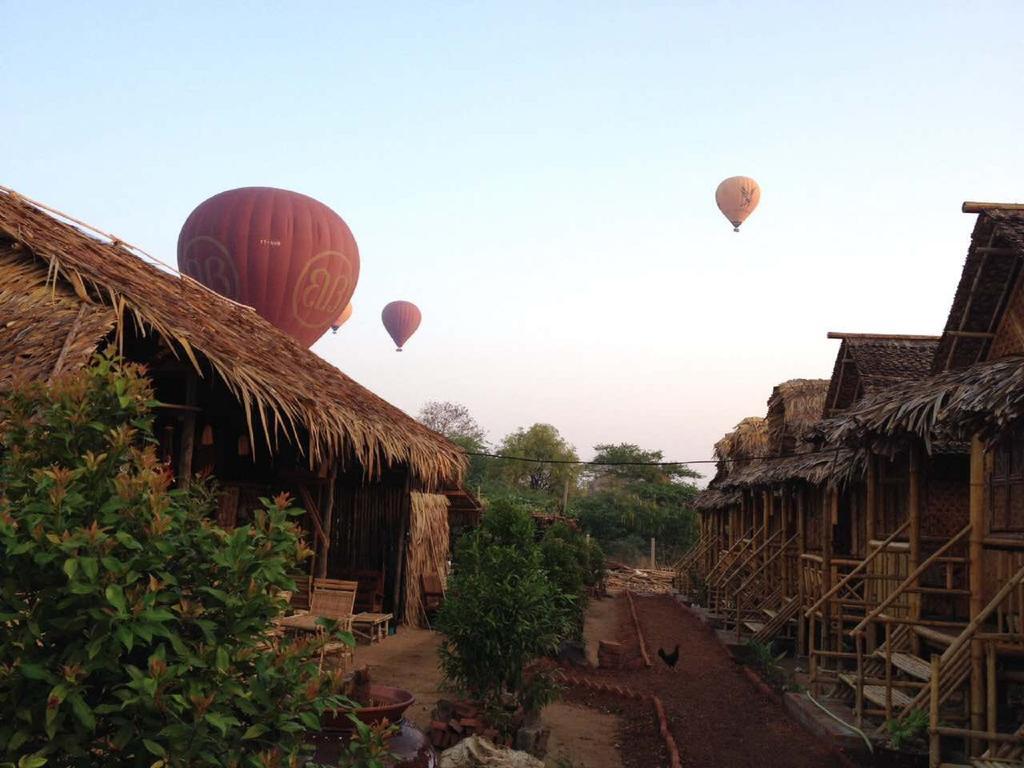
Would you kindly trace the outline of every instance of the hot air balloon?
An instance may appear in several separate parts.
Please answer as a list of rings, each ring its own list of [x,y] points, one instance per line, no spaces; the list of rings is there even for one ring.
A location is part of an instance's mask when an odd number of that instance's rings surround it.
[[[339,328],[351,317],[353,310],[351,302],[349,302],[343,311],[331,324],[332,333],[336,333]]]
[[[721,182],[717,188],[715,195],[717,204],[720,210],[733,225],[735,232],[739,232],[739,227],[758,205],[760,196],[760,188],[756,181],[748,177],[737,176],[728,178]]]
[[[254,308],[256,312],[307,347],[324,333],[350,301],[358,279],[360,262],[357,245],[346,223],[327,206],[307,196],[295,192],[265,187],[246,187],[222,192],[201,203],[188,217],[179,234],[177,253],[179,270],[226,297]]]
[[[415,304],[407,301],[395,301],[386,305],[382,312],[382,320],[384,325],[397,347],[396,351],[402,351],[402,347],[418,328],[421,321],[421,312]]]

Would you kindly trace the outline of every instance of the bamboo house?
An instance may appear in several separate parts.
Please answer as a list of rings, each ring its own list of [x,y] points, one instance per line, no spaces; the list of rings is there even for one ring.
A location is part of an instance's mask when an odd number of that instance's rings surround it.
[[[930,758],[932,766],[972,761],[974,765],[1021,764],[1024,744],[1024,484],[1024,207],[965,203],[964,212],[978,214],[965,264],[942,336],[829,333],[842,344],[815,423],[785,429],[786,392],[777,387],[769,404],[767,453],[739,470],[723,466],[697,503],[702,515],[702,539],[681,563],[692,571],[685,581],[691,585],[732,583],[732,594],[726,598],[710,589],[699,595],[712,621],[737,631],[737,637],[796,639],[791,651],[807,658],[811,690],[849,708],[850,719],[878,736],[916,711],[928,713]],[[772,549],[763,545],[779,530],[784,540],[795,523],[800,575],[792,620],[760,632],[787,603],[750,589],[752,573],[771,568]],[[751,527],[749,540],[736,548],[722,533],[721,519],[755,504],[755,515],[742,518]],[[773,605],[759,620],[754,609]]]
[[[228,528],[246,520],[260,497],[288,490],[306,512],[304,523],[316,552],[309,576],[359,579],[361,608],[385,610],[413,622],[423,621],[418,589],[424,573],[443,573],[448,557],[448,493],[460,493],[464,459],[461,449],[400,411],[285,335],[249,308],[222,297],[194,281],[153,265],[128,245],[0,187],[0,357],[0,391],[19,378],[46,380],[87,362],[96,350],[111,343],[128,359],[146,364],[159,400],[155,426],[161,453],[183,485],[199,472],[212,474],[219,486],[218,520]]]

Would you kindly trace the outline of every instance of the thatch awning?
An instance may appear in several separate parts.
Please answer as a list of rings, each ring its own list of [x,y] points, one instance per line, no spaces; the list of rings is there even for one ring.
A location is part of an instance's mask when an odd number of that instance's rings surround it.
[[[828,483],[843,484],[863,476],[864,466],[860,452],[845,448],[840,450],[828,449],[781,457],[769,457],[756,462],[722,479],[717,485],[723,489],[750,489],[795,481],[803,481],[813,485]]]
[[[852,445],[871,445],[878,449],[895,446],[909,439],[921,439],[929,451],[954,443],[961,444],[977,432],[989,439],[995,438],[1024,415],[1024,357],[1011,357],[995,361],[978,363],[965,369],[943,373],[918,382],[904,384],[865,399],[832,429],[827,436],[830,442]]]
[[[0,327],[0,360],[6,367],[15,356],[33,354],[33,349],[63,349],[66,340],[77,339],[78,350],[95,348],[112,324],[119,340],[129,325],[162,336],[181,358],[190,360],[202,376],[215,371],[244,407],[251,433],[262,431],[270,450],[281,436],[305,450],[311,463],[354,455],[370,476],[376,476],[384,466],[404,464],[428,487],[456,486],[463,472],[464,456],[459,448],[366,389],[277,329],[252,310],[222,297],[194,281],[152,266],[115,239],[95,237],[56,213],[45,211],[13,192],[0,187],[0,253],[7,253],[0,264],[5,290],[17,280],[40,291],[39,274],[55,297],[53,322]],[[73,328],[82,304],[89,332]],[[48,366],[50,358],[35,361],[41,371]]]
[[[717,488],[707,488],[700,492],[691,504],[693,508],[700,511],[711,511],[723,509],[740,504],[741,500],[741,492],[734,490],[725,490]]]

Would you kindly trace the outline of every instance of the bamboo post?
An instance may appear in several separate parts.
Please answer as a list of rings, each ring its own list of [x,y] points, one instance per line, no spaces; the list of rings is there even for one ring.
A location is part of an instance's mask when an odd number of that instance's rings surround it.
[[[938,732],[939,722],[940,688],[938,682],[941,677],[941,656],[933,653],[931,657],[931,673],[930,678],[932,682],[930,689],[929,724],[929,768],[940,768],[941,762],[941,737]]]
[[[770,489],[762,492],[762,501],[763,541],[767,541],[769,537],[769,531],[773,500]],[[771,554],[766,548],[763,554],[763,560],[766,564]]]
[[[982,441],[978,435],[973,435],[971,443],[970,478],[970,515],[971,529],[969,547],[970,616],[973,622],[984,610],[984,578],[982,562],[983,553],[985,488],[984,453]],[[972,642],[971,653],[970,721],[972,730],[979,731],[983,724],[983,676],[981,650],[979,642]],[[977,738],[971,738],[969,745],[969,754],[975,754],[981,750]]]
[[[855,692],[855,722],[858,727],[862,727],[863,723],[863,698],[864,676],[863,650],[864,646],[864,639],[862,635],[858,634],[855,638],[857,670],[857,684]]]
[[[656,544],[655,537],[651,537],[650,542],[650,566],[651,570],[656,570]]]
[[[822,511],[821,530],[822,564],[822,594],[827,594],[833,587],[832,569],[832,516],[838,505],[838,490],[833,486],[828,488]],[[827,642],[830,638],[833,613],[833,600],[829,599],[822,607],[823,616],[822,627],[823,636],[822,641],[822,647],[829,647]]]
[[[869,453],[867,460],[865,508],[865,551],[868,557],[871,553],[871,543],[876,537],[877,498],[877,459],[874,455]],[[873,623],[867,630],[867,647],[869,652],[873,652],[877,645],[877,630]],[[866,602],[870,603],[870,594],[874,587],[870,579],[866,579],[864,585],[864,593]]]
[[[892,716],[892,623],[886,619],[884,627],[885,631],[885,719],[890,720]]]
[[[800,487],[796,495],[798,544],[797,569],[797,586],[799,606],[798,620],[797,655],[804,653],[806,646],[806,625],[804,614],[806,609],[805,600],[805,590],[803,574],[803,561],[802,557],[806,552],[806,536],[804,514],[804,501],[805,487]]]
[[[986,642],[985,646],[986,652],[986,696],[987,730],[990,734],[996,732],[998,727],[997,684],[997,658],[995,642]],[[988,745],[989,754],[994,754],[998,742],[989,740]]]
[[[909,457],[908,482],[908,514],[910,522],[909,535],[909,554],[908,571],[913,573],[921,562],[921,526],[920,461],[920,446],[915,442],[910,448]],[[915,591],[919,585],[919,579],[915,579],[910,586],[911,591],[908,597],[911,620],[916,622],[920,619],[921,611],[921,594]],[[920,655],[920,640],[916,633],[912,637],[912,647],[914,655]]]
[[[184,489],[189,487],[191,481],[196,425],[196,416],[195,411],[191,409],[185,411],[182,422],[182,431],[178,461],[178,486]],[[185,392],[185,405],[192,407],[196,406],[197,394],[197,379],[194,371],[190,370],[186,373]]]
[[[326,498],[323,515],[323,530],[324,536],[322,544],[322,550],[318,570],[320,578],[327,578],[333,515],[333,511],[336,490],[335,485],[337,465],[332,464],[326,489]]]

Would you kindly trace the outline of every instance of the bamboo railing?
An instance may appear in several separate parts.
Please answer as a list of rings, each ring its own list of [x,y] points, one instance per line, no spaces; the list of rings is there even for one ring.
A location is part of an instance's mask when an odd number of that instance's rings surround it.
[[[744,608],[771,607],[766,604],[776,598],[780,608],[783,596],[782,589],[784,583],[777,572],[772,576],[776,565],[780,564],[793,544],[797,541],[799,535],[795,534],[785,542],[746,578],[736,590],[733,598],[736,614],[736,635],[737,643],[741,641],[744,618]],[[760,605],[753,605],[759,599]]]
[[[931,683],[928,689],[929,715],[929,766],[936,768],[942,764],[941,753],[942,737],[961,737],[968,743],[967,754],[973,758],[987,744],[987,751],[981,756],[995,762],[1021,758],[1024,753],[1024,725],[1011,734],[998,732],[997,660],[1000,649],[1010,646],[1018,653],[1024,648],[1024,629],[1021,625],[1021,617],[1024,612],[1024,566],[1006,581],[997,593],[942,654],[931,656]],[[943,683],[954,676],[949,671],[966,666],[960,685],[969,675],[974,664],[985,671],[971,682],[972,720],[976,703],[984,703],[984,712],[977,712],[985,720],[985,728],[957,728],[943,723],[940,717],[942,703],[950,694],[945,692]],[[981,631],[994,616],[995,623],[991,631]],[[920,695],[913,703],[923,706]],[[936,680],[941,681],[939,686],[933,685]]]

